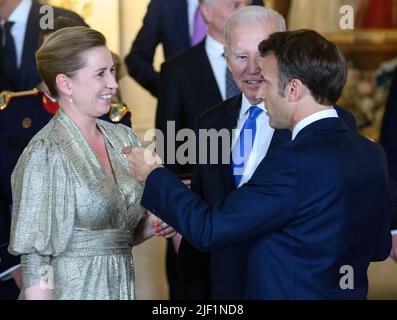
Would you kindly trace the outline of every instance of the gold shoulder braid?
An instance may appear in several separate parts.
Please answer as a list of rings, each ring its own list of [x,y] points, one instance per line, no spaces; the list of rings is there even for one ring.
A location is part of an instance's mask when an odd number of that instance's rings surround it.
[[[0,111],[5,109],[8,105],[12,99],[12,98],[17,97],[33,95],[32,96],[39,94],[39,90],[35,88],[31,90],[18,92],[4,91],[0,93]]]
[[[127,113],[128,115],[128,109],[125,103],[112,103],[110,108],[109,117],[110,118],[112,122],[119,122],[124,118]]]

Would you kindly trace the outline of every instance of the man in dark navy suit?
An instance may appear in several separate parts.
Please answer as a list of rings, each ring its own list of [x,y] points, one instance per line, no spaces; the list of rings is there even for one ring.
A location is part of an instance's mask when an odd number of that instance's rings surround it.
[[[349,128],[333,107],[340,96],[347,78],[347,63],[338,48],[314,31],[307,30],[273,33],[269,39],[261,42],[263,84],[257,97],[264,99],[271,127],[278,129],[289,129],[292,133],[292,141],[272,150],[260,164],[250,179],[225,199],[211,206],[204,202],[157,162],[146,162],[151,153],[141,148],[126,148],[131,172],[139,181],[146,181],[142,205],[171,225],[200,250],[211,250],[230,246],[243,241],[249,241],[245,299],[365,299],[368,291],[367,270],[370,262],[383,260],[388,257],[391,248],[388,168],[383,149]],[[254,121],[250,110],[249,129],[245,134],[255,138]],[[233,151],[233,172],[236,179],[241,173]]]
[[[40,25],[40,20],[45,13],[40,13],[41,3],[36,0],[0,0],[0,17],[2,25],[0,29],[2,52],[0,59],[0,67],[3,71],[4,83],[0,83],[0,90],[22,91],[31,89],[41,82],[37,69],[35,58],[35,53],[39,45],[39,38],[41,30]],[[65,16],[73,19],[85,24],[81,17],[71,11],[53,7],[54,11],[54,17]],[[11,23],[10,32],[14,46],[12,50],[12,55],[9,47],[5,48],[7,35],[6,26]],[[5,65],[5,60],[10,61],[14,58],[14,71]],[[9,52],[12,57],[5,57],[5,51]]]
[[[231,138],[233,130],[240,130],[247,116],[250,106],[255,105],[265,111],[264,102],[256,97],[262,84],[258,45],[264,39],[274,32],[279,31],[285,31],[285,23],[282,16],[268,8],[247,7],[234,15],[226,24],[226,55],[230,70],[243,94],[223,102],[201,115],[197,121],[196,135],[198,136],[200,129],[214,129],[218,130],[227,129]],[[217,164],[210,164],[211,150],[198,150],[198,159],[202,157],[202,153],[206,154],[206,160],[204,164],[196,164],[193,171],[192,188],[201,198],[209,204],[213,204],[223,199],[250,178],[253,172],[269,151],[291,140],[291,133],[287,130],[275,130],[270,127],[267,116],[264,111],[257,117],[257,134],[254,143],[254,151],[250,157],[250,164],[251,170],[244,173],[242,181],[237,185],[233,178],[231,165],[222,163],[221,158],[224,154],[220,154]],[[240,299],[244,296],[248,253],[248,242],[243,242],[227,248],[211,251],[211,293],[213,299]],[[353,116],[343,109],[336,107],[338,114],[355,130],[355,122]]]
[[[162,43],[164,56],[165,60],[191,47],[191,36],[193,33],[194,13],[198,4],[199,0],[151,0],[144,18],[143,24],[136,37],[132,45],[130,52],[125,59],[129,74],[143,87],[150,92],[153,96],[157,97],[160,77],[158,72],[154,69],[153,62],[156,47]],[[258,5],[263,5],[264,0],[253,0],[251,4]],[[231,6],[235,5],[236,0],[228,0]],[[209,3],[215,0],[204,0]]]

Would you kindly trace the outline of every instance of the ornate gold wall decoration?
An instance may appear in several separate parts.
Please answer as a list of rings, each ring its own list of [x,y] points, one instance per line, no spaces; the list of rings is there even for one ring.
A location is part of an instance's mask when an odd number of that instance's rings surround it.
[[[342,106],[350,110],[355,115],[360,132],[366,136],[376,141],[378,138],[386,99],[388,92],[388,87],[376,86],[375,79],[375,72],[382,63],[397,57],[397,29],[356,29],[325,33],[325,37],[339,46],[349,62],[349,75],[347,83],[342,96],[338,103]]]

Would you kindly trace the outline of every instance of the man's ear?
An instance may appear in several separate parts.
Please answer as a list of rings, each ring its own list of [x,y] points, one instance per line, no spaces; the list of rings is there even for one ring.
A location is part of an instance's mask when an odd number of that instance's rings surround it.
[[[286,88],[286,94],[288,98],[289,102],[296,102],[302,97],[303,89],[304,91],[304,86],[302,82],[298,79],[292,79],[289,83]]]
[[[70,78],[64,74],[60,74],[56,76],[56,83],[59,91],[66,95],[67,96],[71,96],[73,92],[72,91],[71,87]]]
[[[199,4],[201,13],[203,18],[206,23],[207,25],[208,23],[208,22],[212,20],[211,10],[209,5],[208,5],[203,2]]]

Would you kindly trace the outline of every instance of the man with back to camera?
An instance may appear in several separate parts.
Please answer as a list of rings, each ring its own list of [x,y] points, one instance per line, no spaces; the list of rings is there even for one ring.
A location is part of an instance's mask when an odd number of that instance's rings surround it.
[[[131,173],[141,181],[146,181],[142,205],[178,230],[183,236],[201,250],[210,250],[229,246],[249,239],[246,292],[244,297],[250,299],[366,299],[368,290],[367,270],[370,262],[383,260],[388,257],[391,248],[388,168],[383,148],[350,129],[333,108],[341,93],[346,81],[347,73],[346,61],[336,46],[314,31],[306,30],[288,32],[274,33],[260,44],[263,82],[258,98],[264,99],[271,128],[288,129],[292,132],[292,141],[275,149],[261,162],[250,180],[222,201],[212,206],[206,204],[157,162],[145,162],[149,152],[142,148],[126,148]]]
[[[204,200],[209,204],[213,204],[223,199],[240,185],[249,180],[253,172],[269,151],[282,144],[291,140],[291,133],[287,130],[275,130],[269,126],[268,119],[263,101],[256,97],[262,84],[258,44],[272,33],[279,31],[285,31],[285,22],[282,16],[269,8],[251,6],[241,9],[228,20],[225,26],[225,45],[224,52],[230,72],[242,93],[221,103],[199,116],[197,120],[196,133],[197,138],[200,129],[228,130],[230,138],[233,130],[240,131],[249,118],[251,106],[255,106],[259,113],[256,118],[256,138],[253,142],[253,147],[242,173],[237,180],[233,177],[231,164],[222,164],[221,158],[225,155],[220,153],[217,164],[210,164],[211,151],[198,149],[198,159],[205,153],[207,156],[205,164],[198,163],[193,166],[192,189]],[[248,242],[243,242],[229,247],[211,251],[210,256],[210,262],[204,260],[210,255],[201,252],[193,247],[186,239],[182,239],[178,259],[189,271],[193,283],[200,281],[204,282],[204,277],[211,278],[211,299],[241,299],[244,295],[246,276],[248,252]],[[355,128],[354,116],[340,108],[336,109],[350,127]],[[238,134],[229,142],[235,147]],[[186,86],[190,85],[188,81],[181,81]],[[187,102],[191,96],[187,95]]]

